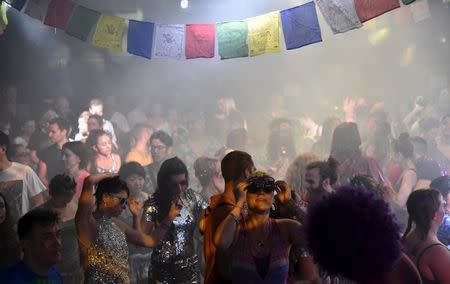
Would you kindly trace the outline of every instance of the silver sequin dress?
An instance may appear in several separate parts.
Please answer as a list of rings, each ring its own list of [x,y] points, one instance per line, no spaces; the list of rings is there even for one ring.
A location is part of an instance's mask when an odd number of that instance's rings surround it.
[[[154,248],[151,259],[151,264],[149,270],[149,279],[163,284],[200,283],[200,275],[199,258],[194,246],[194,240],[198,231],[198,221],[202,210],[205,206],[196,195],[192,189],[186,189],[181,195],[182,208],[178,217],[174,219],[173,224],[167,233],[165,238]],[[144,211],[145,217],[148,222],[154,221],[157,211],[153,198],[149,198],[144,205]]]
[[[85,283],[129,283],[128,272],[128,247],[125,234],[120,229],[110,218],[104,216],[97,219],[98,227],[98,232],[96,238],[87,252],[88,264],[85,273]]]

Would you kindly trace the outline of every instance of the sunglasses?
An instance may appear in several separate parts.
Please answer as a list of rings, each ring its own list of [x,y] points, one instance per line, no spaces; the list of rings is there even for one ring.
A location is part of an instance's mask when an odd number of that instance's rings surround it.
[[[267,193],[271,193],[275,190],[276,186],[274,178],[266,176],[264,177],[253,177],[248,180],[249,184],[247,189],[248,193],[257,193],[262,192]]]
[[[107,194],[112,197],[117,198],[119,201],[121,206],[127,205],[128,203],[128,198],[124,198],[111,193]]]

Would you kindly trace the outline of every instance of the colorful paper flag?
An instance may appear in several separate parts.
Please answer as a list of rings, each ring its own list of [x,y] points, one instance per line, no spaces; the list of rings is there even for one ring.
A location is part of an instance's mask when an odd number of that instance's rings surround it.
[[[47,13],[47,9],[49,5],[50,1],[51,0],[29,0],[27,4],[25,9],[25,13],[29,16],[38,20],[42,22],[44,19]]]
[[[150,59],[151,57],[151,52],[153,39],[154,27],[154,23],[149,22],[145,22],[130,20],[129,23],[128,28],[127,49],[128,53],[144,57]]]
[[[248,57],[248,45],[247,41],[248,35],[248,26],[246,21],[235,21],[233,22],[226,22],[217,24],[217,30],[218,44],[219,54],[222,60],[227,59],[241,57]]]
[[[10,0],[12,1],[8,1],[12,7],[19,11],[21,11],[25,5],[27,0]]]
[[[419,0],[409,5],[409,6],[411,10],[413,19],[416,23],[424,20],[430,17],[431,15],[429,7],[428,0]]]
[[[360,28],[362,25],[356,13],[354,2],[353,0],[315,0],[323,16],[328,24],[332,30],[334,34],[339,33],[343,33],[353,29]]]
[[[400,7],[399,0],[354,0],[355,7],[358,17],[362,23],[381,15],[387,12]]]
[[[186,27],[185,51],[185,55],[187,59],[200,58],[210,58],[214,57],[215,45],[215,24],[187,24]]]
[[[155,35],[154,58],[168,58],[181,59],[183,55],[183,51],[185,34],[185,25],[174,25],[156,24]]]
[[[275,53],[281,51],[280,34],[280,21],[279,12],[273,12],[248,19],[248,34],[249,52],[250,56],[254,56],[261,55],[267,53]]]
[[[310,44],[320,42],[322,41],[320,28],[314,2],[310,2],[303,5],[289,9],[280,12],[286,46],[287,50],[298,48]]]
[[[125,24],[125,20],[119,17],[106,15],[101,15],[97,24],[95,32],[92,40],[92,44],[97,47],[110,49],[114,51],[122,51],[122,44],[124,33]]]
[[[86,41],[93,27],[97,22],[101,14],[98,12],[87,8],[83,6],[77,6],[66,28],[66,33],[83,41]]]
[[[65,29],[75,6],[74,3],[69,0],[52,0],[48,7],[47,14],[45,19],[44,24],[61,29]]]

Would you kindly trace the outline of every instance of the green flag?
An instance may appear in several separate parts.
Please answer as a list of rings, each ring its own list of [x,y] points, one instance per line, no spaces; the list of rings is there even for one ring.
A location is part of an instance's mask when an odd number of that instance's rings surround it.
[[[83,41],[86,41],[92,28],[97,22],[99,17],[100,17],[100,13],[82,6],[78,6],[75,10],[66,28],[66,33]]]
[[[217,24],[217,33],[219,49],[219,54],[222,59],[227,59],[241,57],[248,57],[248,45],[247,40],[248,30],[247,21],[235,21],[233,22],[226,22]]]

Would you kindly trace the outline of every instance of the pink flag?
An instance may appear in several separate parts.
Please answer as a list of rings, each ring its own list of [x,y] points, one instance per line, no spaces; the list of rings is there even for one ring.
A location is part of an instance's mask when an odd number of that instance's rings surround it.
[[[66,27],[73,10],[75,6],[74,3],[69,0],[52,0],[48,7],[47,14],[45,19],[44,24],[64,30]]]
[[[187,24],[186,27],[186,37],[185,54],[187,59],[198,58],[210,58],[214,57],[215,43],[215,24]]]
[[[361,22],[365,22],[369,20],[385,13],[392,10],[400,7],[399,0],[355,0],[354,2],[356,11],[359,18]]]

